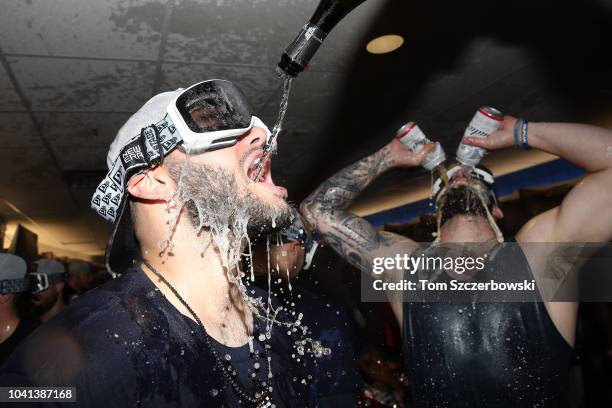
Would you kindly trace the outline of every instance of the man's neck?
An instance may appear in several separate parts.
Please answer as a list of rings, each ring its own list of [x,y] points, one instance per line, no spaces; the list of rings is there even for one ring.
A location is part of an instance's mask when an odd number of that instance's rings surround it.
[[[440,243],[481,242],[488,241],[497,238],[494,231],[486,218],[482,216],[470,215],[457,215],[446,221],[440,229]]]
[[[11,337],[18,325],[20,321],[18,314],[16,310],[12,305],[4,307],[6,305],[0,305],[0,324],[0,343],[2,343],[6,340]]]
[[[170,283],[203,323],[208,333],[218,341],[229,346],[241,346],[247,341],[247,332],[252,332],[252,317],[233,284],[229,282],[226,273],[226,269],[217,250],[211,244],[204,252],[200,251],[194,243],[207,238],[195,235],[191,237],[174,237],[174,246],[171,254],[159,255],[159,250],[142,249],[144,259]],[[164,282],[159,279],[147,266],[143,265],[143,271],[159,289],[173,306],[182,314],[192,319],[195,319],[189,311]]]

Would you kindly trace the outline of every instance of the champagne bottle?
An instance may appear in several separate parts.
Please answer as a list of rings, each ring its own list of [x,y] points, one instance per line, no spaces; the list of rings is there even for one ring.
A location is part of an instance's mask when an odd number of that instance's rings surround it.
[[[282,55],[278,66],[289,75],[295,77],[304,69],[326,37],[341,19],[366,0],[321,0],[317,8],[307,24],[302,29],[298,35],[294,40],[286,49]]]

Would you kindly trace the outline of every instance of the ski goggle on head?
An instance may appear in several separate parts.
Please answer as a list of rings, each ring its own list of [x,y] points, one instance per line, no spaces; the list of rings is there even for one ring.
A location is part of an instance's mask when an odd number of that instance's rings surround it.
[[[271,132],[263,122],[253,114],[242,92],[230,81],[214,79],[201,82],[184,89],[159,94],[152,98],[131,117],[118,132],[109,150],[107,161],[109,172],[96,189],[91,202],[91,207],[101,216],[114,224],[124,198],[127,182],[132,176],[162,163],[164,157],[176,147],[188,154],[198,154],[231,146],[254,127],[259,127],[266,132],[266,143],[270,140]]]
[[[242,92],[229,81],[219,80],[209,80],[193,85],[178,95],[170,104],[167,109],[168,114],[183,141],[182,149],[191,154],[196,154],[211,150],[230,146],[236,143],[239,137],[245,134],[254,126],[261,127],[266,131],[268,141],[271,134],[261,120],[253,115],[249,106]]]
[[[462,164],[456,164],[451,166],[447,171],[447,177],[450,182],[457,172],[462,170],[469,179],[481,181],[487,188],[487,192],[490,203],[498,206],[497,198],[494,187],[494,179],[493,174],[489,169],[482,165],[478,165],[474,167],[460,165]],[[437,203],[441,195],[447,192],[447,188],[443,183],[442,178],[438,176],[435,180],[432,187],[432,195]]]
[[[28,274],[30,281],[30,292],[35,293],[40,292],[45,290],[55,283],[65,281],[68,276],[64,266],[59,261],[52,259],[41,259],[36,262],[37,266],[36,271]]]

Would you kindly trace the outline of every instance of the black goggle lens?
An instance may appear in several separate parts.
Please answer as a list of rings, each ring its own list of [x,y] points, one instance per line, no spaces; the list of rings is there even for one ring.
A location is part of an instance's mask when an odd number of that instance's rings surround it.
[[[196,85],[185,91],[176,101],[176,106],[185,122],[193,132],[200,133],[223,130],[248,128],[251,122],[252,112],[244,96],[240,90],[228,81],[218,80],[214,81],[207,81]]]

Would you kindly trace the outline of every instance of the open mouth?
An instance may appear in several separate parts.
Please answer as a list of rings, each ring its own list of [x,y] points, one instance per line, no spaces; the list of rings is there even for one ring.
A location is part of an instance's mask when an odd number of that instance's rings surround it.
[[[258,170],[258,166],[261,161],[263,155],[263,151],[258,151],[251,160],[246,172],[246,177],[256,185],[265,188],[276,196],[283,198],[287,198],[287,190],[283,187],[275,185],[271,173],[271,160],[268,156],[256,180],[254,178]]]

